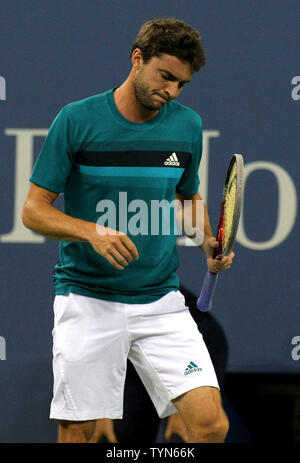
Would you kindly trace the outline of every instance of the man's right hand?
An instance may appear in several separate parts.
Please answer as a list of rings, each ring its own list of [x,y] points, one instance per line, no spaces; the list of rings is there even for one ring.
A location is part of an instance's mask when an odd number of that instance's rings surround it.
[[[107,261],[117,269],[122,270],[134,260],[140,258],[136,247],[130,238],[122,232],[114,230],[108,227],[101,226],[97,224],[96,227],[96,232],[90,241],[90,243],[96,252],[103,256]]]

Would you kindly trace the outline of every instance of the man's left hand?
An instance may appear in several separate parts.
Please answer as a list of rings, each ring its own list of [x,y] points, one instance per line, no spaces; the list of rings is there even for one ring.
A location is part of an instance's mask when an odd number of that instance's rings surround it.
[[[207,257],[207,262],[208,270],[212,273],[218,273],[225,270],[228,270],[232,264],[235,255],[232,251],[228,256],[224,256],[219,258],[213,258],[214,251],[218,246],[219,244],[214,237],[207,238],[202,246],[203,251],[204,251]]]

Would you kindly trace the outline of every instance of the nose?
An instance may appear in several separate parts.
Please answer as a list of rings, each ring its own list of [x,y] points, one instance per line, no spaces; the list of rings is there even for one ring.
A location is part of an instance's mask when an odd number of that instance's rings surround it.
[[[167,95],[168,95],[168,99],[172,99],[177,97],[179,90],[178,86],[178,82],[168,82],[166,85],[164,90]]]

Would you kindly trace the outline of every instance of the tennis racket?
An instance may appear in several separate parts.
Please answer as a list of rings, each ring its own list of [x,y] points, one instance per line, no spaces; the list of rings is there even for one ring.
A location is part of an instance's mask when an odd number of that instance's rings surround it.
[[[243,156],[239,154],[234,154],[230,161],[223,190],[220,215],[216,238],[219,244],[218,248],[215,249],[213,257],[216,258],[229,255],[232,251],[234,244],[238,228],[241,207],[243,195],[243,187],[244,167]],[[211,311],[213,298],[218,278],[218,274],[207,271],[205,276],[200,295],[197,301],[197,306],[200,311]]]

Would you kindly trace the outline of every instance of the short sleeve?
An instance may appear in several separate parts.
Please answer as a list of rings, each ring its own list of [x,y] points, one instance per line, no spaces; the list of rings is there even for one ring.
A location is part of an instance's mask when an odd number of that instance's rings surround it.
[[[178,185],[175,191],[184,196],[192,196],[198,192],[200,183],[199,176],[199,167],[201,159],[202,153],[202,128],[201,132],[197,142],[196,142],[191,156],[186,167]]]
[[[38,158],[34,166],[30,181],[42,187],[55,192],[60,193],[64,192],[67,180],[72,169],[73,163],[73,158],[72,147],[70,142],[71,136],[70,129],[70,122],[68,112],[64,107],[58,114],[52,123]]]

